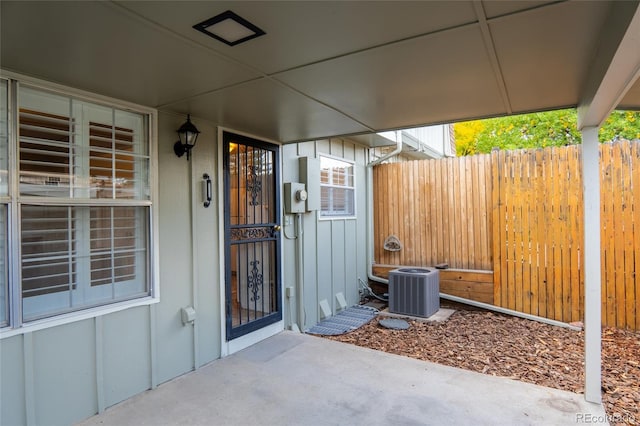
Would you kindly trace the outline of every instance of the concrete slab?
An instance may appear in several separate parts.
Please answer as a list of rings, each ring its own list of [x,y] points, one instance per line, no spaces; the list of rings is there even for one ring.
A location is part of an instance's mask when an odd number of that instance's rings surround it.
[[[605,419],[603,406],[587,403],[581,395],[439,365],[340,343],[318,337],[291,332],[284,332],[258,344],[178,378],[108,409],[102,414],[88,419],[79,425],[243,425],[445,425],[557,425],[581,423],[586,419]]]
[[[379,315],[384,316],[395,318],[415,320],[421,322],[443,322],[449,319],[449,318],[456,310],[445,308],[441,308],[434,314],[429,317],[422,317],[412,316],[404,314],[392,313],[387,308],[381,311],[380,311]]]

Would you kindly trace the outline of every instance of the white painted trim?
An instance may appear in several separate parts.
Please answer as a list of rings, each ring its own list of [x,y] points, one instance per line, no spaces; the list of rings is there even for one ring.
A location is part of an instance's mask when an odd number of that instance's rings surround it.
[[[218,189],[217,193],[218,221],[219,239],[218,237],[219,263],[219,313],[220,317],[221,357],[229,356],[228,347],[226,340],[226,319],[225,270],[225,259],[226,253],[225,249],[224,214],[224,180],[223,157],[223,133],[226,129],[218,126],[218,156],[217,173]]]
[[[584,244],[583,249],[584,263],[585,355],[585,401],[601,404],[601,240],[600,231],[601,227],[600,208],[600,176],[598,127],[582,128],[582,162],[584,213]]]
[[[240,131],[222,126],[218,126],[218,135],[220,143],[221,145],[222,141],[222,133],[225,132],[233,133],[238,135],[243,136],[254,139],[264,142],[280,146],[284,145],[282,143],[265,137],[256,135],[251,133]],[[221,160],[220,162],[221,166],[222,164]]]
[[[353,188],[354,215],[334,216],[323,216],[321,208],[317,210],[317,221],[324,221],[347,220],[356,220],[358,217],[358,211],[356,197],[358,190],[356,180],[357,164],[356,160],[351,160],[344,157],[326,153],[318,152],[315,158],[321,163],[321,156],[329,159],[351,164],[353,167],[353,187],[343,186],[336,186],[340,188]],[[323,187],[322,183],[320,183],[320,189]]]
[[[354,216],[336,217],[323,217],[318,214],[318,216],[317,220],[322,222],[325,221],[336,221],[353,220],[357,220],[358,218]]]
[[[230,355],[277,334],[284,331],[284,320],[279,321],[279,322],[271,324],[253,332],[237,338],[230,341],[226,342],[226,347],[227,355]]]
[[[195,193],[195,188],[201,180],[201,178],[196,179],[194,175],[194,165],[195,159],[192,159],[188,164],[190,182],[189,189],[190,226],[191,246],[191,305],[197,314],[199,308],[198,303],[198,288],[199,284],[197,250],[197,238],[196,215],[198,210],[199,198]],[[193,352],[193,368],[197,370],[200,366],[200,359],[199,354],[200,352],[198,334],[200,326],[197,320],[191,325]]]

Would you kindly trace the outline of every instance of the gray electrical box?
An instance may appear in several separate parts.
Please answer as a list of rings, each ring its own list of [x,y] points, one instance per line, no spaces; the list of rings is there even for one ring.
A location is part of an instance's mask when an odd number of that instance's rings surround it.
[[[285,214],[300,213],[305,213],[305,202],[307,199],[307,193],[305,189],[305,185],[301,183],[284,183],[284,200]]]
[[[306,211],[311,211],[320,210],[320,202],[321,198],[320,189],[320,160],[315,158],[307,157],[299,157],[299,178],[301,182],[305,184],[308,195],[305,206]]]

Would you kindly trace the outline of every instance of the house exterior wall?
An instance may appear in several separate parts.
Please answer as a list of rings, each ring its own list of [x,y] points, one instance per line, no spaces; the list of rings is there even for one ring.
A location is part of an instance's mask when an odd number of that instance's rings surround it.
[[[173,145],[177,138],[176,129],[184,122],[184,117],[159,113],[158,119],[158,138],[159,236],[158,234],[160,303],[129,308],[124,310],[4,338],[0,342],[0,425],[36,424],[71,424],[132,396],[194,369],[219,357],[221,342],[217,210],[203,208],[200,198],[202,173],[208,172],[214,180],[214,188],[218,177],[216,139],[216,128],[209,124],[194,120],[202,135],[190,161],[174,156]],[[182,325],[180,308],[193,305],[198,313],[195,325]]]
[[[306,329],[316,324],[321,318],[319,303],[326,299],[334,315],[339,308],[335,294],[342,293],[350,306],[359,302],[358,279],[367,280],[366,261],[366,171],[367,149],[347,139],[336,138],[329,140],[319,140],[283,146],[283,182],[300,182],[298,162],[300,157],[318,158],[323,155],[354,162],[355,168],[355,218],[347,218],[321,219],[319,210],[303,214],[304,300],[305,321],[301,324],[297,321],[295,300],[288,301],[285,297],[284,305],[285,309],[284,315],[287,327],[293,322]],[[296,287],[296,253],[295,240],[285,237],[295,235],[295,219],[291,218],[291,225],[286,225],[286,214],[284,222],[283,255],[283,287]]]
[[[204,209],[201,191],[203,172],[211,175],[213,188],[219,188],[222,175],[217,127],[194,117],[193,121],[201,133],[190,160],[175,157],[173,145],[177,139],[176,129],[184,122],[184,117],[160,112],[157,117],[157,164],[157,180],[158,196],[154,203],[158,213],[158,235],[154,237],[159,263],[158,283],[159,301],[132,307],[32,330],[13,331],[0,339],[0,425],[71,424],[88,417],[132,396],[199,367],[226,354],[222,333],[223,309],[221,280],[223,264],[220,241],[222,234],[219,215],[223,194],[215,191],[211,206]],[[367,149],[347,139],[331,139],[282,146],[283,182],[298,181],[298,158],[304,156],[317,158],[322,154],[351,161],[355,166],[356,218],[319,220],[319,212],[304,213],[304,268],[306,329],[320,320],[319,302],[326,299],[334,314],[337,310],[336,293],[342,293],[350,305],[358,302],[358,278],[366,279],[366,173]],[[295,241],[283,238],[282,288],[296,287]],[[297,321],[295,299],[282,303],[285,326]],[[182,325],[181,309],[189,306],[196,308],[196,322],[192,325]]]

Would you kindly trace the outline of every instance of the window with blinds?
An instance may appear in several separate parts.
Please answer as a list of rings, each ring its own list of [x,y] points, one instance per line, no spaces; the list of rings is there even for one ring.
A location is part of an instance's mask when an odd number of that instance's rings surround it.
[[[97,207],[90,209],[90,241],[91,263],[90,280],[91,286],[112,285],[116,283],[134,281],[145,275],[143,271],[139,271],[140,261],[147,257],[146,248],[140,243],[147,238],[147,224],[144,219],[147,215],[143,209],[135,207]]]
[[[320,217],[355,217],[355,211],[354,165],[348,162],[328,157],[320,156],[320,163],[321,168],[320,173],[321,205]]]
[[[21,214],[22,295],[25,320],[117,300],[147,295],[147,269],[148,213],[146,207],[73,207],[22,205]]]
[[[72,156],[74,153],[71,149],[75,126],[74,121],[69,117],[26,109],[20,109],[20,147],[20,181],[21,193],[27,195],[43,195],[63,197],[70,197],[71,179],[73,175],[70,168],[74,163]]]
[[[23,322],[85,308],[150,295],[149,273],[151,200],[150,195],[147,116],[75,99],[28,87],[19,89],[18,128],[18,178],[21,197],[19,207],[20,251],[20,267]]]
[[[77,220],[72,207],[44,206],[35,206],[23,205],[21,211],[21,244],[22,266],[22,287],[23,297],[30,297],[73,290],[76,288],[77,262],[76,224]]]
[[[8,255],[8,168],[8,81],[0,78],[0,326],[4,326],[8,324],[8,269],[7,265]]]

